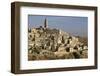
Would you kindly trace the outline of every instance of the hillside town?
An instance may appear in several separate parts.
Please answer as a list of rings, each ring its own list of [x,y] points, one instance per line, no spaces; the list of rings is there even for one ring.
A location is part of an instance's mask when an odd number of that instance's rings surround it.
[[[85,44],[80,41],[79,42],[79,37],[77,37],[73,36],[68,33],[63,31],[63,30],[55,28],[54,29],[50,28],[49,28],[47,19],[44,20],[44,25],[36,28],[28,28],[28,60],[48,60],[63,59],[77,59],[88,58],[88,45]]]

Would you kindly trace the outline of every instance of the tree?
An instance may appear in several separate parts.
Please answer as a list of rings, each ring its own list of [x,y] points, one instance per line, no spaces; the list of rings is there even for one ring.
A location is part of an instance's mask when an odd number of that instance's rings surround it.
[[[62,43],[65,43],[65,40],[63,35],[62,38]]]

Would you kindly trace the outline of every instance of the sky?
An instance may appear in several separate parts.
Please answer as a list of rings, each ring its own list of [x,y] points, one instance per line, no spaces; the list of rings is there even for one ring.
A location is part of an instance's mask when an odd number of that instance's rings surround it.
[[[87,37],[88,27],[88,17],[82,17],[68,16],[56,16],[42,15],[28,15],[28,27],[31,28],[35,28],[41,26],[45,25],[44,24],[44,20],[47,19],[48,24],[48,28],[55,28],[60,29],[71,34],[72,35],[76,36]]]

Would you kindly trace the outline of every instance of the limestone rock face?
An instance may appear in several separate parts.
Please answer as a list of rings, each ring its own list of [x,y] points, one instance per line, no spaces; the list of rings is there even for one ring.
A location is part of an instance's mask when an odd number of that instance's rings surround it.
[[[28,31],[28,60],[49,60],[53,59],[51,60],[56,59],[72,59],[87,58],[88,56],[88,46],[86,45],[83,44],[85,43],[80,42],[78,37],[72,36],[66,32],[63,31],[58,29],[53,29],[47,28],[45,29],[41,27],[39,28],[33,28]]]

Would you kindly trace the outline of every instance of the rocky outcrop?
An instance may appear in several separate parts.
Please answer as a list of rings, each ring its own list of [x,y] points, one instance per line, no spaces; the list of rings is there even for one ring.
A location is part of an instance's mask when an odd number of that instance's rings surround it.
[[[72,36],[66,32],[63,31],[58,29],[53,29],[47,28],[45,29],[41,27],[37,28],[33,28],[28,30],[28,60],[46,60],[61,59],[72,59],[87,58],[88,56],[88,46],[81,42],[80,42],[78,37]]]

